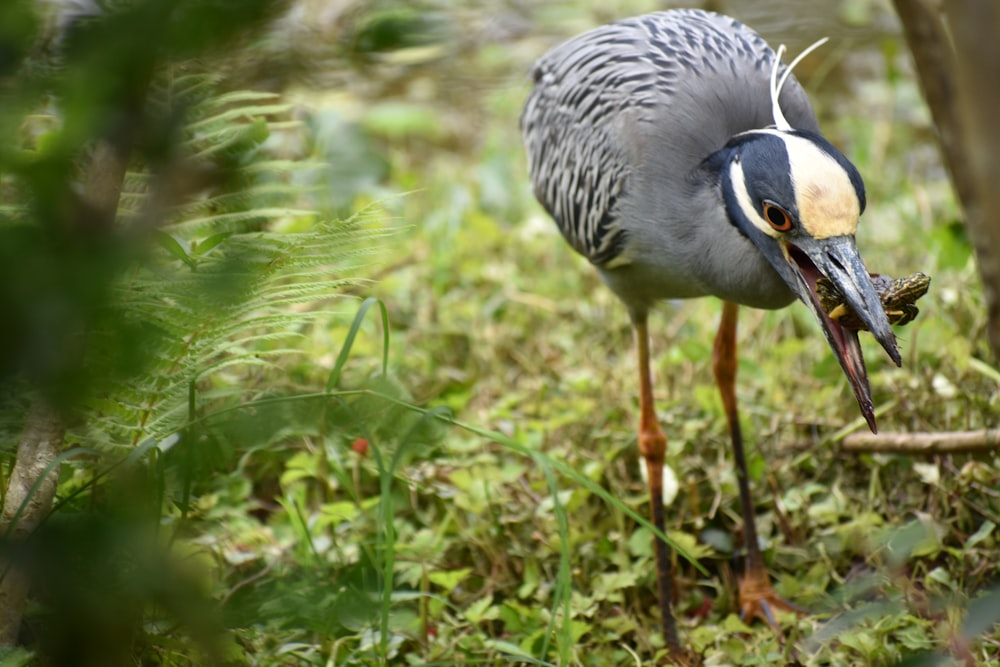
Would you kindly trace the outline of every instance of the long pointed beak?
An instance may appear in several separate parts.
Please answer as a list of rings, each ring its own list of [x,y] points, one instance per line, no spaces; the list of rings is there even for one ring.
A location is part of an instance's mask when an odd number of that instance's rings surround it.
[[[816,281],[822,275],[831,281],[843,295],[849,305],[898,366],[901,362],[899,349],[880,300],[852,236],[840,236],[818,240],[807,237],[792,242],[778,241],[789,271],[778,270],[794,292],[813,312],[850,383],[861,410],[872,432],[877,431],[871,394],[857,330],[847,329],[824,312],[816,292]]]

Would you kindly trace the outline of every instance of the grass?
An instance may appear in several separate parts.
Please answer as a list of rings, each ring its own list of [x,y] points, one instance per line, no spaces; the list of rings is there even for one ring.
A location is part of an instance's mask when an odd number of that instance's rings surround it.
[[[289,96],[309,111],[317,159],[331,159],[345,175],[327,205],[347,212],[375,206],[393,230],[360,296],[377,298],[383,309],[337,305],[328,324],[304,332],[300,359],[280,369],[280,381],[301,393],[286,403],[325,426],[268,439],[248,427],[236,463],[187,509],[184,547],[209,562],[205,582],[233,630],[224,654],[247,664],[513,664],[648,665],[662,650],[655,596],[655,571],[635,434],[637,408],[634,352],[626,313],[585,261],[573,254],[530,194],[517,126],[531,61],[557,40],[597,23],[652,8],[646,1],[596,6],[556,3],[499,11],[490,4],[434,5],[451,39],[398,52],[346,73],[336,94],[304,90]],[[652,322],[658,408],[680,490],[668,509],[668,534],[698,562],[677,558],[681,636],[711,664],[890,665],[931,651],[946,664],[1000,664],[997,599],[982,596],[997,582],[1000,464],[997,455],[924,457],[844,454],[837,439],[864,426],[838,365],[805,307],[741,312],[739,392],[764,555],[779,592],[817,613],[784,619],[784,645],[767,626],[745,626],[734,614],[734,587],[742,550],[738,499],[723,415],[708,363],[720,303],[706,299],[662,304]],[[817,104],[827,136],[854,160],[867,181],[869,205],[857,238],[870,269],[901,275],[920,269],[934,278],[917,320],[899,332],[905,365],[897,370],[866,336],[865,351],[881,430],[901,432],[995,427],[1000,401],[996,367],[985,343],[983,298],[961,217],[931,141],[932,131],[897,37],[857,54],[835,52],[820,83],[803,78]],[[258,401],[251,408],[278,411],[289,406]],[[389,373],[381,373],[387,332]],[[264,384],[258,375],[232,381]]]

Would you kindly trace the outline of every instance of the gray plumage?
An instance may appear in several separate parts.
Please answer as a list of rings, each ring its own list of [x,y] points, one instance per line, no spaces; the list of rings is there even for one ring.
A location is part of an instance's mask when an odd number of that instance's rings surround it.
[[[520,119],[535,193],[572,247],[595,264],[608,284],[634,313],[645,311],[655,300],[713,295],[738,303],[770,309],[786,305],[795,297],[766,260],[727,217],[716,176],[701,168],[702,162],[738,133],[773,125],[768,81],[775,53],[758,34],[729,17],[697,10],[674,10],[642,16],[603,26],[565,42],[541,58],[533,70],[534,85]],[[818,132],[817,120],[803,89],[790,77],[779,98],[786,117],[794,128]]]
[[[784,67],[774,67],[779,56],[754,32],[731,18],[696,10],[675,10],[637,17],[595,29],[558,46],[539,60],[520,121],[535,193],[572,247],[589,259],[628,308],[636,334],[639,375],[639,447],[649,471],[650,511],[656,527],[663,529],[662,474],[667,441],[656,419],[649,359],[648,310],[656,300],[714,295],[726,301],[713,350],[713,367],[730,428],[746,536],[746,576],[740,586],[741,613],[774,622],[773,608],[792,608],[774,594],[759,548],[735,393],[737,304],[778,309],[799,298],[812,312],[843,369],[865,418],[875,431],[874,409],[857,330],[824,310],[816,288],[825,277],[898,365],[900,354],[875,287],[857,249],[854,235],[866,202],[862,177],[848,159],[819,134],[815,115],[801,86],[791,77],[781,86]],[[673,658],[683,657],[671,611],[670,560],[663,543],[655,542],[663,634]]]

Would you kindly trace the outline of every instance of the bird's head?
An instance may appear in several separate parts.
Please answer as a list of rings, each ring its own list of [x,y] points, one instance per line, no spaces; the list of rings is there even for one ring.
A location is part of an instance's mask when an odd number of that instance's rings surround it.
[[[812,310],[849,380],[862,411],[873,432],[876,424],[867,375],[856,330],[848,329],[826,315],[817,295],[816,282],[822,275],[829,279],[897,365],[901,363],[898,347],[874,285],[856,247],[854,235],[865,204],[864,184],[855,166],[819,134],[789,129],[762,129],[739,134],[717,155],[726,212],[730,221],[750,239],[796,296]]]

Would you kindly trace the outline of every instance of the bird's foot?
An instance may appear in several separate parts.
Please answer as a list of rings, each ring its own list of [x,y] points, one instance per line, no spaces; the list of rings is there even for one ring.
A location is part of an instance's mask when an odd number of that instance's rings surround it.
[[[665,667],[701,667],[703,664],[702,656],[689,649],[681,649],[683,650],[669,652],[656,661],[656,665],[661,665]]]
[[[748,623],[755,618],[763,620],[776,632],[780,630],[780,626],[777,620],[776,610],[801,614],[807,614],[807,610],[778,596],[774,590],[767,572],[761,568],[760,570],[749,570],[739,583],[740,619]]]

